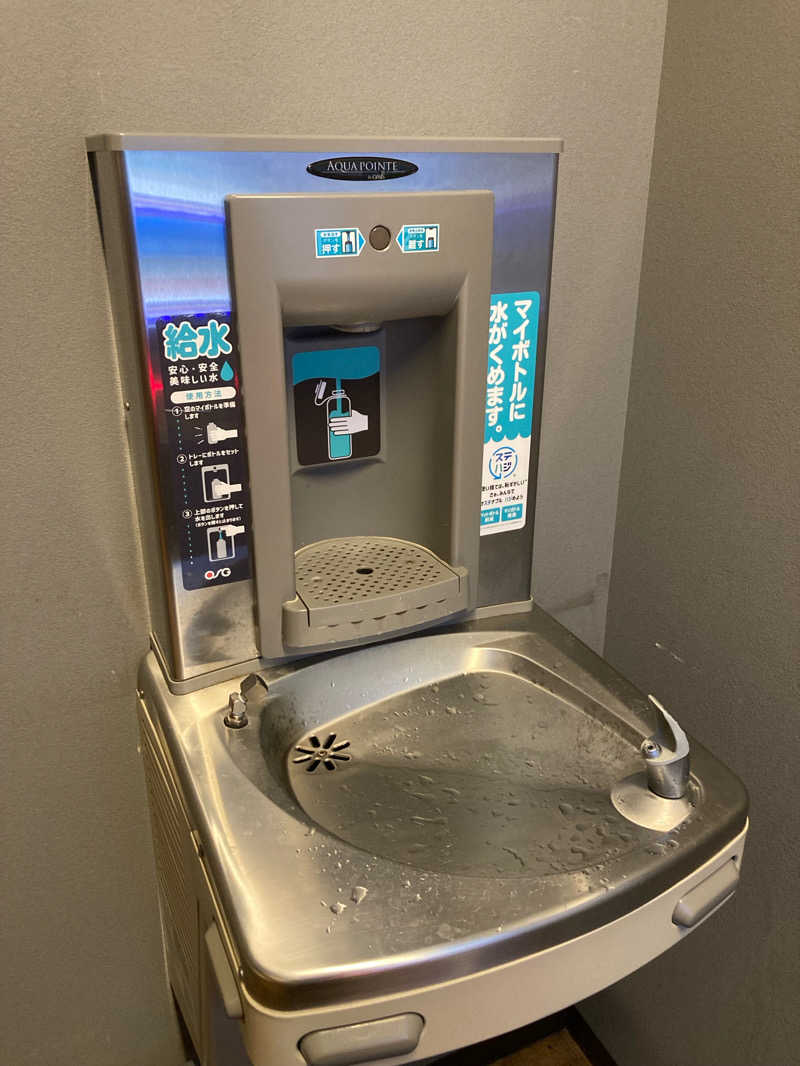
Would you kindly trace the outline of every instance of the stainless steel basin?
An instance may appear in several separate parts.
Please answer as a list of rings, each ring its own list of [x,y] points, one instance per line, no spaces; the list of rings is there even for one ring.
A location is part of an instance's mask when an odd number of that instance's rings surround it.
[[[366,852],[424,870],[468,877],[537,877],[603,863],[636,847],[637,835],[609,802],[614,783],[640,768],[636,733],[611,729],[580,694],[518,653],[479,648],[440,657],[441,666],[462,671],[418,686],[407,687],[333,719],[311,732],[300,730],[289,745],[283,769],[299,806],[321,829]],[[284,738],[276,735],[274,710],[284,697],[277,693],[264,710],[261,736],[265,750],[280,749]],[[392,678],[383,681],[391,691]]]
[[[613,786],[641,770],[640,742],[653,730],[652,709],[643,695],[542,612],[518,615],[267,671],[268,694],[248,707],[249,725],[232,731],[223,722],[230,683],[181,697],[170,694],[153,659],[141,679],[217,892],[240,952],[245,983],[263,1003],[292,1009],[412,988],[520,958],[609,922],[662,892],[711,857],[746,824],[746,794],[735,776],[692,740],[691,804],[671,832],[649,830],[620,815],[610,800]]]

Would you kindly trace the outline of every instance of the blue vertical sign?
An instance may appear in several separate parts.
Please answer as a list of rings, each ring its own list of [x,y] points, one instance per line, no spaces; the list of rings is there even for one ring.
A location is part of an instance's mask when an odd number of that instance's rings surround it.
[[[251,578],[249,539],[250,509],[247,464],[239,384],[239,355],[234,322],[229,310],[208,314],[163,316],[154,323],[160,346],[159,377],[163,390],[167,448],[159,450],[163,489],[171,518],[167,528],[170,552],[180,560],[183,589],[190,591]]]
[[[490,311],[481,507],[481,536],[520,528],[525,526],[532,428],[540,297],[537,292],[492,294]]]

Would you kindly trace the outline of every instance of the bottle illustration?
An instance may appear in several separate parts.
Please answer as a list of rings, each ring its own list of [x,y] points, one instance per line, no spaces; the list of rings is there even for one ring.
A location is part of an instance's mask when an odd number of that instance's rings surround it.
[[[209,562],[213,563],[224,560],[230,560],[235,558],[237,554],[236,537],[245,533],[245,526],[230,524],[219,525],[207,528],[207,542]]]
[[[351,415],[352,408],[350,400],[343,389],[337,388],[328,398],[326,402],[326,418],[328,437],[328,456],[332,460],[349,458],[352,454],[352,436],[348,433],[334,433],[330,423],[333,418],[347,417]]]
[[[218,532],[218,537],[215,544],[216,559],[224,559],[228,557],[228,546],[223,529],[220,528]]]

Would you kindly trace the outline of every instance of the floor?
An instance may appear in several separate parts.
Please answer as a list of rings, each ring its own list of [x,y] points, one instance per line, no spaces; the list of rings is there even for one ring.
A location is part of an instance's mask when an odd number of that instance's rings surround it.
[[[592,1066],[591,1062],[585,1055],[567,1029],[563,1029],[536,1041],[529,1046],[495,1061],[494,1066]]]
[[[569,1009],[514,1032],[465,1048],[436,1060],[435,1066],[614,1066],[613,1061],[575,1009]]]

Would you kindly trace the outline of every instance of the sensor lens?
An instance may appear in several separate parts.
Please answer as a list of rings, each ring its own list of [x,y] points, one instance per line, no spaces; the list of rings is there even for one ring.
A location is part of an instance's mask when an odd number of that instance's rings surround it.
[[[376,225],[371,230],[369,234],[369,243],[375,249],[381,251],[387,248],[391,239],[391,232],[385,225]]]

